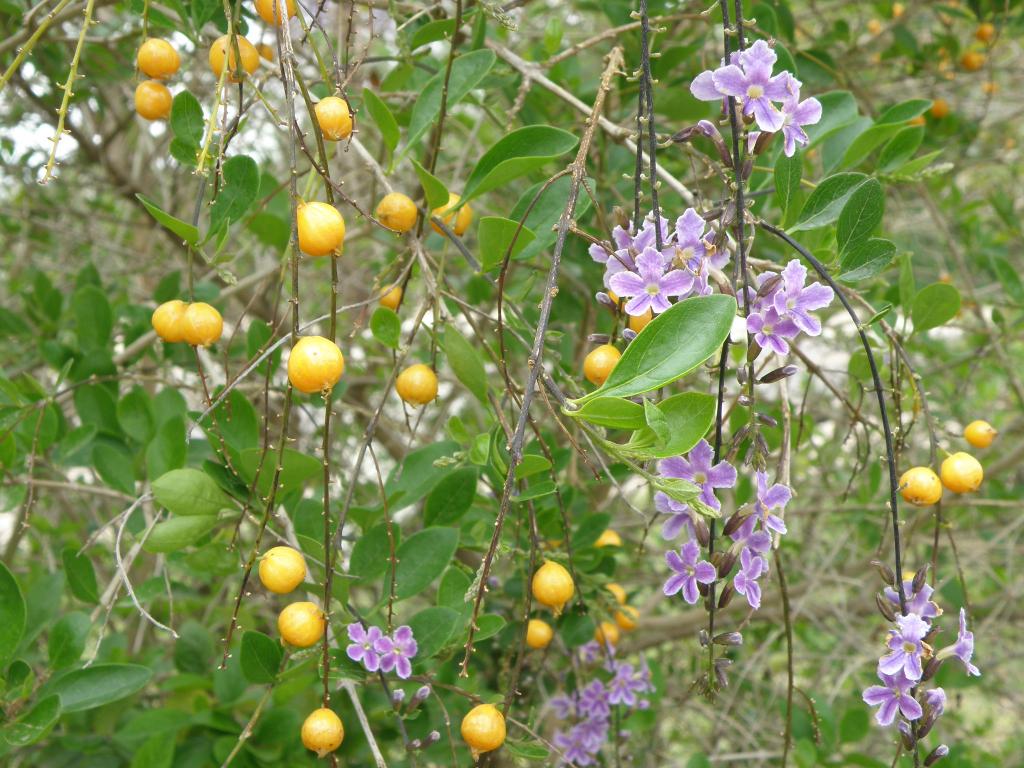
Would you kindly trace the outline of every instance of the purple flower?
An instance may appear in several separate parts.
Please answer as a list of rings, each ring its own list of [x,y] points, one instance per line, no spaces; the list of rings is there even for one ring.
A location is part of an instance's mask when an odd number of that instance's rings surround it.
[[[947,700],[947,697],[943,688],[939,687],[925,691],[924,698],[931,711],[930,716],[932,720],[936,719],[943,714]]]
[[[756,610],[760,608],[761,598],[761,589],[757,579],[762,575],[764,563],[761,557],[754,555],[749,548],[744,548],[740,556],[741,568],[734,578],[733,583],[736,592],[745,596],[751,608]]]
[[[903,584],[908,613],[914,613],[927,621],[942,614],[942,609],[931,599],[934,589],[926,583],[918,593],[912,592],[913,580],[904,580]],[[899,595],[895,589],[888,586],[884,588],[884,596],[895,606],[899,609]]]
[[[653,247],[646,247],[636,260],[636,272],[623,270],[612,275],[609,279],[609,287],[621,297],[633,297],[625,306],[625,312],[635,316],[643,315],[651,308],[656,314],[666,311],[671,305],[668,298],[688,294],[693,287],[693,277],[683,270],[671,270],[666,273],[663,255]]]
[[[805,287],[807,271],[799,261],[795,259],[790,261],[782,272],[783,286],[776,291],[773,298],[774,309],[780,316],[791,320],[799,330],[811,336],[818,336],[821,332],[821,323],[808,312],[812,310],[823,308],[830,304],[834,295],[833,290],[829,287],[816,282]]]
[[[707,584],[713,583],[716,578],[716,572],[714,566],[706,560],[697,561],[701,550],[695,541],[690,541],[685,544],[678,553],[672,550],[668,551],[665,556],[667,564],[676,573],[664,583],[663,591],[666,596],[672,596],[682,591],[684,600],[690,604],[696,603],[699,594],[698,583]]]
[[[695,539],[696,535],[693,523],[692,512],[689,506],[673,499],[663,492],[656,492],[655,497],[655,506],[658,511],[669,515],[669,519],[664,522],[662,529],[662,537],[667,540],[674,540],[685,528],[689,540]]]
[[[706,267],[708,263],[719,269],[728,261],[728,251],[717,252],[713,244],[705,236],[706,221],[694,208],[689,208],[676,220],[673,263],[685,269],[694,278],[691,290],[695,287],[700,295],[710,292],[708,285],[708,275]]]
[[[974,634],[967,629],[965,608],[961,607],[959,617],[959,629],[956,643],[943,649],[937,654],[937,658],[942,659],[955,657],[962,662],[969,676],[980,676],[980,670],[971,661],[974,650]]]
[[[880,706],[876,716],[876,720],[880,726],[892,725],[898,710],[907,720],[915,720],[921,717],[923,711],[920,705],[909,692],[915,683],[907,679],[901,672],[892,675],[880,674],[880,678],[885,685],[872,685],[864,691],[862,697],[864,702],[870,706]]]
[[[600,680],[594,680],[579,692],[579,711],[583,716],[592,718],[596,717],[600,718],[607,717],[610,713],[608,693],[603,684]]]
[[[799,334],[799,329],[795,322],[789,318],[780,316],[774,308],[769,307],[749,315],[746,320],[746,329],[748,334],[752,334],[758,345],[780,355],[785,355],[789,353],[789,345],[787,340],[795,338]]]
[[[610,644],[600,645],[596,640],[592,640],[579,647],[579,652],[582,662],[588,664],[592,664],[600,660],[607,658],[608,655],[614,655],[615,651],[615,646]]]
[[[641,672],[635,670],[632,664],[617,662],[614,675],[608,685],[608,702],[614,705],[623,704],[629,707],[637,707],[639,703],[637,695],[646,692],[648,688],[648,683]]]
[[[363,665],[368,672],[375,672],[381,667],[381,661],[375,647],[377,642],[383,637],[381,630],[375,626],[371,626],[366,630],[358,621],[347,625],[347,634],[352,643],[346,647],[346,652],[349,658]]]
[[[594,261],[605,265],[606,271],[603,280],[605,286],[610,288],[610,278],[616,274],[625,271],[637,271],[636,256],[647,248],[656,246],[655,229],[653,219],[649,214],[635,235],[619,226],[614,227],[612,234],[615,248],[613,252],[609,252],[604,246],[596,244],[590,245],[589,252]],[[662,244],[666,243],[670,236],[668,221],[664,216],[660,218]]]
[[[688,454],[687,458],[675,457],[664,459],[659,464],[659,471],[662,476],[688,480],[701,487],[700,500],[715,510],[719,510],[721,506],[714,492],[715,488],[730,488],[735,486],[737,475],[735,468],[725,460],[712,466],[713,451],[707,441],[702,439]]]
[[[735,532],[731,533],[731,538],[739,547],[746,548],[757,554],[765,554],[770,550],[772,541],[770,534],[763,530],[754,530],[759,519],[754,515],[749,515]],[[764,567],[767,569],[767,562]]]
[[[382,636],[374,643],[374,648],[380,656],[380,669],[385,672],[390,672],[393,668],[400,679],[406,679],[410,677],[412,671],[410,659],[416,655],[418,648],[417,643],[409,626],[403,625],[396,629],[392,636]]]
[[[922,675],[923,638],[927,635],[930,629],[930,625],[914,613],[897,617],[897,628],[890,630],[887,645],[890,650],[879,659],[878,670],[880,674],[893,675],[901,672],[909,679],[915,681],[920,679]]]
[[[733,97],[741,101],[743,115],[753,116],[762,131],[776,132],[784,126],[784,116],[772,102],[789,99],[794,89],[791,83],[792,77],[787,71],[772,77],[772,70],[778,57],[765,41],[759,40],[738,55],[739,66],[732,64],[721,67],[712,74],[711,81],[719,94]],[[698,88],[701,93],[710,94],[705,77]]]
[[[762,471],[756,471],[757,497],[754,505],[755,513],[764,530],[782,534],[788,532],[782,517],[772,514],[774,510],[782,511],[788,503],[792,497],[792,491],[787,485],[776,483],[769,487],[767,474]]]
[[[809,143],[809,138],[802,126],[816,124],[821,120],[822,110],[820,102],[812,97],[803,101],[799,100],[799,90],[784,101],[782,105],[783,123],[782,130],[784,137],[784,151],[787,157],[792,157],[795,152],[797,145],[803,146]]]
[[[557,719],[564,720],[575,714],[576,708],[575,693],[571,699],[569,695],[558,695],[549,699],[548,703],[554,711]]]

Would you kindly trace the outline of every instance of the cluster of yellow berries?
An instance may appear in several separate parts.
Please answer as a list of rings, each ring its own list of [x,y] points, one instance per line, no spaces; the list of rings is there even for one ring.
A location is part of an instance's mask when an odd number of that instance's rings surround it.
[[[259,562],[259,576],[262,584],[269,591],[276,594],[288,594],[302,584],[307,574],[307,568],[302,554],[289,546],[276,546],[264,553]],[[326,620],[320,608],[311,602],[300,601],[291,603],[282,610],[278,618],[278,630],[284,642],[298,648],[308,648],[320,641],[325,634]],[[339,748],[344,738],[344,727],[338,715],[330,708],[318,708],[307,717],[301,728],[301,738],[305,747],[317,753],[318,757],[323,757]]]
[[[905,501],[916,506],[927,506],[935,504],[941,500],[944,487],[954,493],[961,494],[974,492],[980,487],[984,474],[980,462],[973,456],[965,452],[957,452],[947,456],[940,466],[940,471],[938,475],[929,467],[920,466],[909,469],[900,478],[901,495]],[[977,420],[967,425],[964,431],[965,440],[975,448],[986,448],[990,446],[998,432],[986,421]]]
[[[150,79],[142,81],[136,88],[134,99],[137,113],[146,120],[163,120],[169,117],[172,105],[172,96],[170,91],[162,81],[174,75],[180,67],[180,58],[173,46],[165,40],[158,38],[149,38],[143,42],[137,53],[137,68]]]
[[[220,340],[223,329],[223,320],[219,312],[212,306],[204,302],[186,303],[180,300],[172,300],[159,305],[152,314],[151,321],[153,329],[162,340],[169,343],[186,342],[193,346],[208,346]]]

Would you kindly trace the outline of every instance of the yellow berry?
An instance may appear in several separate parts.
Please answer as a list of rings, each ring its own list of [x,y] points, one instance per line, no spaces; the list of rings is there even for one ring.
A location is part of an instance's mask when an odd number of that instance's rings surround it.
[[[315,201],[298,204],[296,212],[299,245],[301,250],[311,256],[325,256],[341,250],[346,232],[345,222],[340,212],[329,203]]]
[[[321,336],[306,336],[299,339],[290,352],[287,368],[289,380],[293,387],[307,394],[328,392],[337,383],[344,371],[344,358],[339,347],[333,342]]]
[[[979,25],[975,32],[975,37],[979,42],[988,43],[994,39],[996,32],[995,26],[990,23],[986,22]]]
[[[383,293],[379,299],[379,304],[396,312],[401,304],[403,293],[402,286],[395,284],[388,288],[386,292]]]
[[[936,503],[942,498],[942,484],[934,471],[928,467],[918,466],[910,469],[903,473],[899,480],[902,498],[907,502],[916,506],[928,506]]]
[[[989,95],[994,95],[1000,89],[997,83],[993,81],[987,81],[982,84],[982,90],[984,94]]]
[[[259,569],[259,576],[263,585],[270,591],[277,594],[287,594],[294,590],[305,578],[307,569],[303,556],[296,550],[287,546],[278,546],[272,548],[265,553],[260,560]]]
[[[187,308],[185,302],[176,299],[164,303],[157,307],[152,316],[151,320],[152,326],[158,337],[167,342],[180,342],[185,340],[184,316]]]
[[[150,121],[159,120],[165,120],[169,117],[172,105],[172,94],[166,86],[155,80],[147,80],[139,83],[135,91],[134,102],[137,113],[143,118]]]
[[[960,60],[961,66],[968,71],[977,71],[984,67],[986,60],[985,55],[977,51],[967,51],[962,56]]]
[[[506,728],[504,718],[498,709],[490,704],[482,704],[473,708],[463,719],[461,725],[461,736],[470,747],[475,760],[483,753],[497,749],[504,743],[506,735]]]
[[[345,734],[342,722],[338,716],[333,710],[326,708],[320,708],[312,712],[304,721],[301,730],[301,737],[303,745],[317,754],[318,758],[322,758],[334,751],[340,746],[344,739]]]
[[[940,474],[943,485],[952,492],[960,494],[976,491],[980,486],[983,479],[983,468],[976,458],[964,452],[957,452],[945,459],[940,468]]]
[[[180,58],[173,46],[165,40],[158,38],[148,38],[140,47],[137,54],[137,67],[148,77],[161,80],[170,77],[176,73],[180,65]]]
[[[407,196],[398,192],[391,192],[384,196],[379,203],[375,211],[376,218],[386,227],[395,232],[404,233],[409,231],[415,226],[418,212],[415,203]]]
[[[412,365],[401,372],[397,378],[395,385],[396,391],[403,401],[414,406],[424,405],[430,402],[437,396],[438,388],[438,379],[433,370],[427,365],[421,363]]]
[[[461,198],[458,194],[449,193],[449,200],[447,204],[431,210],[431,216],[439,218],[456,235],[461,237],[469,227],[472,221],[473,215],[472,209],[468,204],[464,205],[455,214],[454,210]],[[443,235],[443,230],[431,221],[431,226],[435,232]]]
[[[625,604],[627,598],[625,590],[618,583],[610,583],[604,586],[606,590],[612,593],[618,603],[621,605]]]
[[[184,340],[194,346],[209,346],[220,339],[223,329],[223,319],[219,312],[209,304],[202,302],[197,302],[189,305],[183,316]]]
[[[905,6],[899,2],[895,2],[892,6],[892,17],[895,19],[899,19],[904,15],[905,11]]]
[[[353,123],[349,105],[347,101],[337,96],[330,96],[322,99],[315,105],[314,109],[318,124],[325,140],[332,141],[339,141],[348,138],[352,131]]]
[[[929,111],[932,117],[936,119],[942,119],[949,115],[950,109],[948,102],[942,98],[938,98],[933,101]]]
[[[636,316],[630,315],[628,321],[628,328],[636,333],[640,333],[651,321],[654,317],[653,310],[649,309],[642,315]]]
[[[594,639],[602,646],[609,645],[614,646],[618,644],[620,637],[619,627],[615,624],[607,621],[602,621],[595,630]]]
[[[609,344],[604,344],[591,351],[584,360],[584,375],[586,379],[596,386],[601,386],[611,373],[621,356],[620,350]]]
[[[257,46],[258,52],[262,58],[269,62],[273,62],[275,57],[274,50],[270,45],[264,43]]]
[[[325,618],[320,608],[311,602],[296,602],[288,605],[280,613],[278,619],[278,629],[282,639],[285,643],[300,648],[307,648],[317,643],[323,636],[325,629]]]
[[[927,123],[923,115],[917,115],[906,123],[911,126],[923,126]]]
[[[541,604],[552,609],[556,616],[560,614],[565,604],[573,597],[575,590],[574,584],[571,574],[561,564],[551,561],[546,561],[535,573],[532,580],[532,595]]]
[[[551,626],[542,620],[536,619],[530,619],[527,626],[526,643],[530,648],[539,650],[547,647],[553,638],[553,630]]]
[[[607,529],[601,533],[601,534],[593,545],[600,548],[607,547],[622,547],[622,540],[619,534],[615,530]]]
[[[280,24],[282,20],[282,11],[286,12],[287,18],[294,17],[296,10],[295,0],[254,0],[255,9],[260,17],[268,24]]]
[[[964,437],[971,446],[978,448],[986,448],[990,446],[998,433],[988,422],[981,420],[976,420],[967,425],[964,431]]]
[[[873,35],[878,35],[882,30],[882,24],[880,20],[873,18],[867,22],[867,28],[869,33]]]
[[[213,42],[209,52],[209,63],[215,76],[219,77],[227,65],[227,77],[229,81],[235,83],[240,81],[236,76],[237,62],[234,45],[232,44],[230,35],[223,35]],[[245,37],[236,36],[238,51],[241,57],[241,68],[250,75],[259,67],[259,54],[256,49]]]
[[[615,613],[614,618],[619,628],[623,631],[630,632],[636,629],[639,621],[639,610],[632,606],[624,605],[620,610]]]

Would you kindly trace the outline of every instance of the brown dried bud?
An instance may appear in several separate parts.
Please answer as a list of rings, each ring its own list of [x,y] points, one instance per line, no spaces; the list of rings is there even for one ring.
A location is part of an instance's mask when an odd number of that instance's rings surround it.
[[[759,423],[769,427],[774,427],[778,426],[778,421],[773,417],[767,414],[763,413],[757,413],[755,417]]]
[[[692,521],[695,535],[698,542],[703,548],[707,548],[710,543],[710,530],[707,524],[702,517],[695,517]]]
[[[772,383],[794,375],[799,371],[796,365],[787,365],[773,370],[760,377],[757,381],[758,384],[763,384]]]
[[[948,755],[949,751],[948,745],[940,744],[924,759],[924,767],[929,768],[944,757]]]
[[[706,648],[709,644],[709,639],[707,631],[705,629],[701,629],[698,635],[699,642],[701,646]]]
[[[891,568],[885,564],[877,560],[872,560],[871,563],[877,570],[884,583],[890,586],[895,586],[895,575]]]
[[[769,146],[775,134],[766,131],[764,132],[760,132],[753,148],[753,155],[761,155]]]
[[[921,682],[925,682],[933,678],[941,666],[943,661],[933,656],[924,666]]]
[[[748,342],[747,354],[746,356],[747,362],[754,362],[760,354],[762,350],[761,346],[751,337]]]
[[[912,590],[915,594],[921,591],[925,585],[929,568],[930,567],[926,564],[917,571],[912,582]]]
[[[719,634],[712,639],[715,644],[726,646],[741,646],[743,641],[741,632],[732,631]]]
[[[890,622],[896,622],[896,616],[894,608],[891,602],[880,593],[875,594],[876,605],[883,616]]]
[[[630,225],[630,218],[627,212],[620,206],[614,206],[612,214],[617,224],[624,230],[629,231]]]
[[[750,513],[745,506],[743,509],[737,511],[727,520],[723,529],[723,535],[730,536],[736,532],[743,524]]]
[[[724,609],[729,605],[735,593],[734,587],[730,584],[727,584],[722,591],[718,601],[718,609]]]
[[[730,551],[726,551],[723,555],[717,565],[717,572],[720,579],[726,578],[731,571],[736,561],[736,555]]]

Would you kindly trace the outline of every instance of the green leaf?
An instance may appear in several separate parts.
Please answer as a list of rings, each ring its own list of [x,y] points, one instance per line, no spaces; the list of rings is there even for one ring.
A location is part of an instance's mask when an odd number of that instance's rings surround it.
[[[232,502],[211,477],[200,470],[187,468],[170,471],[152,482],[152,490],[155,500],[175,515],[194,516],[215,516],[223,509],[232,507]]]
[[[515,475],[516,479],[524,479],[533,475],[549,470],[552,466],[551,462],[545,456],[533,454],[525,454],[515,469]]]
[[[20,588],[16,580],[4,563],[0,561],[0,670],[4,669],[14,656],[21,641],[26,625],[26,605]]]
[[[924,135],[924,126],[906,126],[897,132],[881,151],[879,158],[879,167],[883,172],[896,170],[912,158],[922,142]]]
[[[867,708],[855,706],[846,711],[840,719],[839,730],[841,741],[845,744],[855,743],[867,736],[870,731],[870,723]]]
[[[805,127],[812,147],[829,136],[857,119],[858,115],[857,101],[849,91],[833,91],[817,96],[822,108],[822,119],[816,124]]]
[[[20,715],[18,719],[6,726],[2,732],[4,740],[9,744],[16,747],[25,747],[37,742],[46,736],[57,722],[61,713],[61,706],[60,697],[56,695],[51,695],[40,699],[26,712]]]
[[[236,389],[231,391],[226,400],[219,405],[216,410],[217,418],[217,425],[227,445],[239,452],[252,448],[258,444],[260,432],[260,420],[254,407],[245,394]]]
[[[510,258],[514,258],[536,238],[534,232],[524,226],[520,228],[519,223],[510,219],[493,216],[487,216],[480,219],[477,233],[481,263],[480,271],[488,271],[501,266],[511,244]]]
[[[391,546],[388,539],[386,523],[382,523],[366,531],[357,539],[352,551],[349,570],[351,575],[364,580],[369,581],[380,576],[389,570]],[[392,530],[397,548],[401,529],[394,525]]]
[[[546,761],[550,755],[548,748],[538,741],[520,741],[512,739],[507,739],[504,743],[503,748],[510,754],[521,759],[538,763]]]
[[[423,512],[423,518],[425,526],[442,525],[455,525],[469,510],[475,498],[479,472],[472,466],[455,470],[441,480],[428,495]]]
[[[875,179],[868,179],[854,190],[840,213],[836,227],[837,242],[841,254],[851,247],[869,238],[881,221],[884,210],[884,194],[880,183]]]
[[[955,317],[960,310],[961,302],[960,294],[954,286],[943,283],[934,283],[921,289],[914,298],[911,313],[915,333],[925,331],[942,325]]]
[[[400,134],[399,127],[391,111],[385,102],[371,90],[364,88],[362,93],[364,106],[377,128],[389,152],[394,152],[400,140]]]
[[[175,417],[169,419],[159,427],[156,435],[147,447],[146,452],[146,464],[149,477],[158,477],[169,471],[183,466],[186,458],[185,431],[184,419],[180,417]]]
[[[789,227],[790,231],[798,231],[812,229],[830,224],[836,220],[854,190],[866,181],[868,177],[860,173],[840,173],[824,179],[807,199],[795,225]]]
[[[223,183],[210,211],[209,233],[216,233],[231,222],[239,220],[246,212],[257,197],[259,189],[259,168],[253,159],[245,155],[238,155],[230,158],[224,163],[222,169]]]
[[[411,160],[425,194],[427,206],[431,210],[447,205],[449,201],[449,194],[447,186],[425,168],[417,160]]]
[[[148,739],[134,752],[129,768],[171,768],[174,762],[176,742],[176,733],[165,733],[156,735]]]
[[[477,622],[477,630],[474,635],[475,642],[479,642],[487,639],[497,634],[506,624],[506,620],[502,616],[495,614],[485,614],[478,617]]]
[[[494,53],[488,50],[481,49],[458,56],[453,62],[448,85],[448,95],[446,103],[448,110],[461,101],[485,77],[492,67],[496,58]],[[413,108],[407,133],[406,153],[412,148],[435,121],[440,111],[445,72],[443,67],[440,72],[428,81],[422,90]]]
[[[421,46],[450,37],[455,31],[456,18],[447,18],[427,22],[419,27],[413,32],[409,44],[410,50],[414,51]],[[465,24],[473,11],[469,11],[463,15],[463,23]]]
[[[464,187],[463,199],[468,200],[503,185],[540,167],[573,149],[579,143],[575,135],[561,129],[545,125],[532,125],[515,130],[500,139],[479,159]]]
[[[72,665],[78,661],[85,648],[87,637],[91,627],[91,622],[87,614],[77,611],[72,611],[64,614],[50,630],[47,647],[50,664],[53,669],[61,669]]]
[[[416,657],[418,661],[425,660],[441,650],[452,636],[460,623],[461,617],[460,613],[448,607],[435,606],[423,609],[409,619],[408,623],[411,628],[416,639],[418,648]]]
[[[596,391],[580,399],[580,403],[599,397],[631,397],[651,391],[671,383],[693,370],[718,350],[728,335],[736,312],[736,301],[731,297],[722,294],[689,298],[679,302],[652,320],[631,343],[603,385]]]
[[[63,712],[67,713],[88,710],[129,696],[140,690],[149,682],[153,673],[148,667],[130,664],[98,664],[73,671],[48,683],[43,690],[48,694],[57,694],[60,698]]]
[[[852,167],[857,165],[862,161],[877,147],[888,140],[900,130],[901,126],[894,124],[876,124],[861,133],[851,142],[844,155],[841,163],[842,167]]]
[[[77,553],[77,547],[69,546],[62,551],[61,556],[69,587],[72,593],[78,600],[93,604],[97,603],[99,599],[97,581],[93,565],[87,555]]]
[[[790,210],[799,194],[802,175],[802,156],[799,152],[790,157],[781,154],[776,162],[773,173],[775,186],[775,200],[783,214],[785,220],[791,212]]]
[[[106,294],[95,285],[87,284],[75,291],[71,301],[71,307],[75,316],[77,336],[80,344],[84,350],[93,350],[105,348],[109,344],[113,323],[113,314]]]
[[[418,532],[402,543],[397,554],[399,562],[396,571],[396,595],[398,599],[405,599],[419,594],[428,588],[433,581],[441,575],[453,557],[459,541],[459,531],[453,528],[433,527]]]
[[[449,325],[445,327],[442,343],[448,362],[459,381],[482,403],[487,404],[487,378],[485,369],[478,350],[456,329]]]
[[[288,493],[302,488],[303,483],[322,474],[323,468],[321,460],[286,447],[283,453],[283,458],[279,484],[279,488],[282,493]],[[255,478],[256,470],[259,465],[262,449],[254,448],[241,453],[238,468],[248,481],[252,482]],[[259,490],[262,496],[268,496],[273,480],[273,458],[268,458],[263,470],[259,475]]]
[[[682,503],[691,504],[696,511],[711,517],[720,517],[721,513],[703,504],[694,504],[700,493],[700,487],[685,479],[660,477],[651,482],[655,490],[663,492],[671,498]]]
[[[904,308],[905,311],[909,311],[916,292],[916,285],[914,277],[911,258],[911,254],[904,252],[900,258],[900,270],[898,286],[899,298],[900,305]]]
[[[135,195],[155,220],[187,243],[194,246],[199,242],[199,233],[198,228],[175,217],[165,212],[152,202],[139,193]]]
[[[165,553],[177,551],[195,543],[197,539],[209,532],[216,526],[219,519],[215,516],[182,516],[158,523],[147,538],[143,547],[149,553]]]
[[[873,277],[885,269],[891,262],[896,252],[896,245],[888,240],[877,238],[869,238],[853,245],[844,252],[841,258],[839,279],[845,282],[855,282]]]
[[[556,240],[557,235],[555,228],[564,210],[571,182],[569,176],[563,176],[550,184],[539,182],[526,191],[518,200],[509,217],[513,221],[524,220],[526,226],[536,235],[536,239],[517,254],[517,258],[527,260],[540,254]],[[582,220],[592,203],[589,195],[583,195],[578,201],[575,216],[577,220]],[[593,180],[586,178],[585,183],[593,185]]]
[[[181,91],[173,98],[170,120],[170,126],[174,136],[185,145],[193,149],[192,165],[195,165],[195,153],[199,150],[205,131],[205,119],[202,107],[196,97],[188,91]]]
[[[665,416],[651,400],[643,399],[644,416],[647,427],[655,434],[658,443],[665,444],[670,438],[670,432],[668,423]]]
[[[435,461],[444,456],[449,456],[460,448],[458,444],[452,441],[442,441],[426,445],[407,454],[402,462],[392,471],[385,485],[387,499],[394,499],[391,503],[391,512],[395,512],[415,503],[427,495],[449,471],[433,465]]]
[[[135,495],[135,480],[132,453],[120,444],[105,442],[96,445],[93,450],[93,461],[95,468],[103,481],[108,485],[129,495]]]
[[[370,329],[375,338],[389,348],[397,349],[400,341],[401,321],[396,312],[386,307],[378,307],[370,318]]]
[[[125,434],[138,443],[143,445],[149,442],[155,434],[155,418],[151,399],[146,391],[141,387],[135,387],[127,393],[118,401],[116,412],[118,422]]]
[[[717,399],[712,395],[696,392],[687,392],[674,395],[657,404],[657,410],[661,413],[665,420],[669,437],[664,440],[649,426],[638,429],[627,444],[620,447],[625,452],[646,458],[665,458],[684,454],[694,447],[708,431],[714,421]]]
[[[597,397],[585,402],[579,409],[572,411],[567,411],[568,415],[584,419],[594,424],[615,429],[639,429],[645,425],[644,414],[644,408],[640,404],[618,397]]]
[[[876,124],[880,124],[892,123],[903,124],[916,117],[922,114],[931,107],[932,101],[928,99],[911,99],[894,105],[886,109],[884,113],[876,120]]]
[[[245,677],[250,683],[265,684],[273,683],[277,676],[283,654],[282,645],[259,631],[245,631],[242,636],[240,652],[240,662],[242,671]]]

